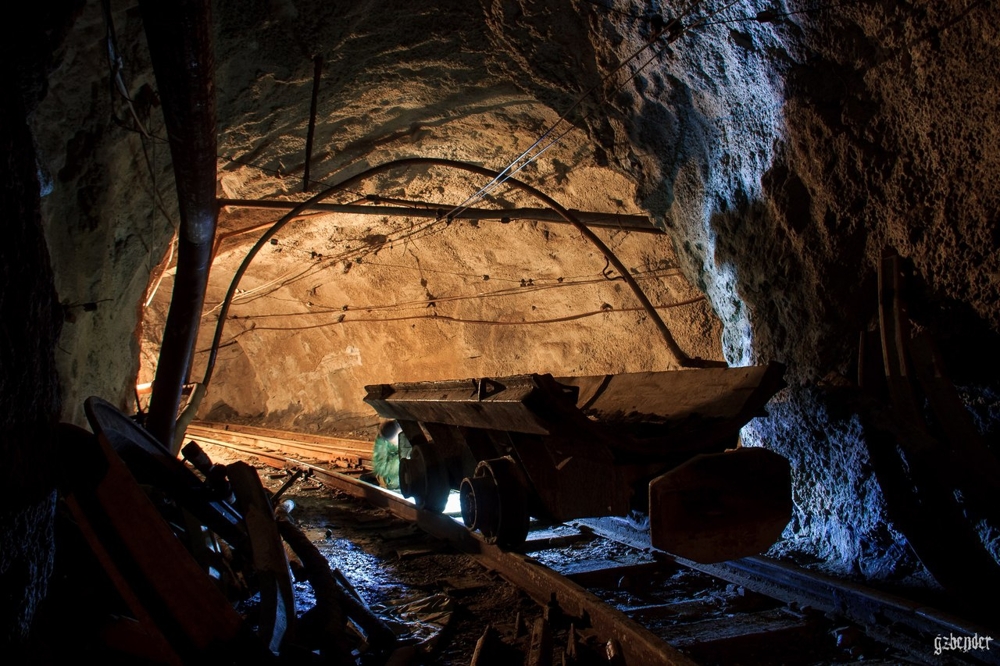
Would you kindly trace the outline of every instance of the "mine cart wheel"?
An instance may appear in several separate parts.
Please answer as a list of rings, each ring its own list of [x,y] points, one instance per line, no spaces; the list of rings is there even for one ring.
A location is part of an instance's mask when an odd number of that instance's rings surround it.
[[[440,514],[444,509],[451,489],[448,482],[447,468],[431,446],[410,443],[404,440],[405,435],[400,433],[400,461],[399,474],[400,490],[404,496],[413,498],[415,505]]]
[[[515,461],[507,457],[480,462],[477,467],[474,476],[463,480],[460,490],[460,498],[463,520],[469,530],[479,530],[487,542],[506,548],[516,548],[523,544],[527,536],[529,520],[525,490]]]

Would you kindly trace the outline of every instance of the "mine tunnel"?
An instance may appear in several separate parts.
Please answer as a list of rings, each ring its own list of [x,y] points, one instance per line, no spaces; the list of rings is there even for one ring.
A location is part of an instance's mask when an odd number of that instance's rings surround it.
[[[0,513],[0,573],[5,651],[20,663],[61,663],[85,656],[125,663],[668,664],[998,663],[1000,568],[1000,358],[1000,35],[993,1],[785,0],[524,0],[324,3],[67,0],[23,6],[4,37],[4,60],[0,355],[4,500]]]

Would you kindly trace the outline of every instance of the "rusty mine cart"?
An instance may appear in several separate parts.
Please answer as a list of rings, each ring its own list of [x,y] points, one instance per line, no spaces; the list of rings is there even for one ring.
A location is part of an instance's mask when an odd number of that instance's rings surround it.
[[[763,407],[783,385],[783,366],[774,363],[763,366],[555,378],[547,374],[367,386],[366,400],[383,418],[396,420],[403,430],[399,437],[401,492],[426,509],[442,512],[451,489],[459,489],[463,521],[469,529],[480,531],[487,541],[515,549],[525,541],[531,516],[560,521],[586,517],[627,516],[633,509],[648,510],[652,546],[698,562],[716,562],[762,552],[778,538],[791,516],[790,468],[787,459],[766,449],[739,446],[739,429],[752,418],[765,414]]]

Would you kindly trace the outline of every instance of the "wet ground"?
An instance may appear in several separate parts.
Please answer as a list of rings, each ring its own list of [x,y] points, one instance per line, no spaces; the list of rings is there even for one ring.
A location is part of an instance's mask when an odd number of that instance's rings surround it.
[[[543,612],[534,602],[512,585],[466,556],[383,510],[371,507],[362,501],[328,489],[307,478],[296,481],[281,498],[296,503],[290,515],[327,559],[331,567],[344,575],[367,606],[391,625],[401,643],[419,643],[424,663],[467,665],[477,642],[487,626],[491,625],[502,633],[513,633],[517,615],[532,620]],[[297,614],[301,615],[314,604],[311,587],[306,581],[295,584]],[[291,475],[255,464],[266,487],[272,490],[279,488]]]
[[[508,646],[526,649],[532,624],[547,612],[499,575],[391,514],[304,477],[292,484],[281,499],[295,502],[290,515],[334,567],[349,581],[365,604],[390,624],[402,644],[418,644],[413,664],[467,665],[488,626],[505,643],[493,642],[492,664],[520,664],[522,656]],[[774,645],[765,643],[758,653],[742,652],[737,663],[748,664],[884,664],[909,662],[866,639],[858,630],[833,624],[806,609],[789,608],[774,600],[703,574],[658,560],[656,554],[593,536],[584,524],[547,526],[534,522],[525,551],[536,560],[569,577],[703,664],[733,664],[731,652],[718,654],[700,648],[697,641],[746,622],[786,626],[792,618],[789,641],[776,636]],[[252,462],[266,487],[274,492],[292,477],[290,473]],[[553,622],[554,664],[560,664],[570,626]],[[295,583],[297,615],[305,612],[315,603],[309,583]],[[361,656],[366,652],[359,633],[353,636]],[[213,450],[213,458],[224,463],[224,455]],[[796,642],[794,633],[800,631],[804,640]]]

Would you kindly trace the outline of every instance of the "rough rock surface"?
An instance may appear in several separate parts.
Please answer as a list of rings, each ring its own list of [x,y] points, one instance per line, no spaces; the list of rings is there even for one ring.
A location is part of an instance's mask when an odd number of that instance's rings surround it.
[[[0,246],[0,458],[3,462],[0,480],[5,496],[0,511],[0,643],[6,655],[17,655],[27,636],[33,615],[47,588],[53,565],[53,529],[55,509],[55,475],[52,464],[52,428],[59,414],[59,386],[54,355],[62,319],[53,284],[53,274],[42,228],[35,153],[26,119],[27,106],[37,100],[36,76],[41,79],[45,64],[6,49],[1,50],[0,76],[10,92],[0,102],[0,217],[5,241]]]
[[[829,414],[839,411],[821,384],[832,373],[852,376],[859,332],[875,325],[875,267],[884,248],[896,248],[913,268],[910,316],[945,344],[952,373],[979,385],[978,400],[991,402],[986,357],[995,363],[1000,283],[996,193],[984,186],[999,177],[995,118],[998,100],[996,8],[985,3],[906,3],[864,2],[825,8],[822,3],[787,3],[779,9],[767,3],[740,2],[679,41],[609,104],[611,133],[589,115],[590,132],[622,170],[635,175],[645,208],[664,215],[688,277],[704,288],[724,325],[723,344],[728,361],[738,364],[774,359],[788,364],[792,387],[774,403],[771,418],[758,420],[745,432],[745,441],[772,447],[793,460],[797,514],[776,552],[799,550],[821,557],[832,569],[878,578],[898,576],[915,566],[902,538],[887,525],[881,493],[873,478],[857,421]],[[592,16],[591,39],[599,61],[613,62],[640,45],[649,31],[645,21]],[[752,19],[763,10],[792,13],[767,24]],[[544,37],[544,21],[534,27]]]
[[[109,77],[108,47],[100,3],[87,3],[74,16],[68,37],[55,45],[47,93],[29,118],[35,140],[42,191],[42,216],[55,274],[55,285],[66,316],[56,357],[61,380],[63,419],[84,425],[83,400],[95,394],[123,407],[134,399],[134,380],[138,367],[141,310],[151,271],[165,254],[177,208],[167,146],[162,138],[144,141],[138,132],[128,130],[131,114]],[[162,135],[162,119],[143,87],[153,81],[141,25],[136,9],[115,13],[118,43],[137,112],[154,136]]]
[[[656,332],[622,281],[604,277],[605,259],[570,226],[523,221],[474,223],[379,217],[313,215],[288,225],[260,254],[242,282],[228,324],[220,361],[202,413],[260,415],[270,423],[301,428],[334,428],[345,416],[373,414],[362,401],[364,384],[525,373],[592,374],[660,369],[675,365]],[[405,3],[380,3],[378,9],[327,7],[306,14],[260,6],[251,10],[220,3],[217,8],[222,169],[219,187],[229,196],[243,198],[292,194],[300,188],[315,48],[326,56],[314,150],[314,177],[327,182],[377,163],[414,155],[464,160],[500,168],[558,120],[558,114],[530,94],[515,87],[507,68],[513,54],[492,47],[497,28],[476,4],[446,3],[416,13]],[[706,303],[679,273],[668,237],[608,230],[599,232],[644,287],[689,355],[720,359],[719,330]],[[612,213],[637,213],[630,179],[596,163],[584,132],[564,122],[556,133],[570,132],[540,160],[518,174],[569,207]],[[331,200],[351,201],[368,194],[457,206],[485,183],[483,179],[447,169],[414,168],[384,174]],[[199,350],[209,347],[216,307],[257,232],[228,238],[219,248],[208,293],[209,306]],[[498,188],[480,205],[541,206],[539,202],[510,188]],[[225,210],[219,223],[223,234],[253,225],[260,216]],[[157,330],[166,303],[158,298],[147,317],[149,331]],[[202,377],[203,352],[196,362],[193,378]],[[256,26],[252,41],[245,40],[248,25]],[[169,275],[159,294],[169,294]]]
[[[998,201],[998,17],[996,4],[981,2],[699,2],[687,25],[703,23],[663,50],[649,49],[617,71],[617,64],[641,48],[674,3],[499,0],[486,2],[232,3],[215,4],[220,122],[220,194],[244,197],[291,195],[300,189],[314,53],[326,57],[312,178],[323,181],[401,156],[434,154],[502,168],[567,110],[574,129],[522,175],[571,207],[650,212],[674,241],[607,232],[607,238],[660,304],[690,300],[700,290],[709,300],[662,311],[690,353],[744,364],[774,359],[788,364],[791,387],[744,434],[745,442],[773,447],[794,462],[796,514],[776,552],[809,554],[837,571],[884,579],[919,571],[902,539],[888,523],[857,422],[828,391],[827,378],[852,377],[858,332],[875,326],[875,265],[884,247],[895,247],[912,266],[911,317],[939,338],[985,433],[996,440],[997,391],[987,386],[1000,331]],[[592,373],[662,368],[671,361],[627,294],[601,275],[603,261],[566,227],[528,223],[432,226],[397,220],[308,218],[267,246],[242,288],[205,409],[290,426],[329,429],[343,413],[359,413],[363,383],[536,371]],[[151,265],[163,256],[170,230],[150,193],[150,173],[171,206],[162,143],[147,170],[139,138],[110,122],[100,14],[89,6],[80,19],[33,124],[42,163],[54,181],[43,208],[60,298],[66,304],[98,303],[65,326],[60,364],[68,416],[89,392],[125,403],[138,366],[137,317]],[[481,181],[416,170],[381,178],[356,193],[456,203],[479,188]],[[136,17],[116,13],[134,97],[149,80]],[[209,291],[209,304],[216,304],[248,242],[236,236],[222,244]],[[169,268],[145,319],[144,361],[152,361],[170,280]],[[221,221],[223,233],[269,218],[228,211]],[[530,326],[494,323],[594,313],[574,322]],[[495,191],[497,203],[528,205],[523,197]],[[764,9],[779,14],[772,23],[753,20]],[[460,325],[444,316],[495,322]],[[360,320],[404,317],[404,323]],[[574,107],[583,91],[598,89]]]

